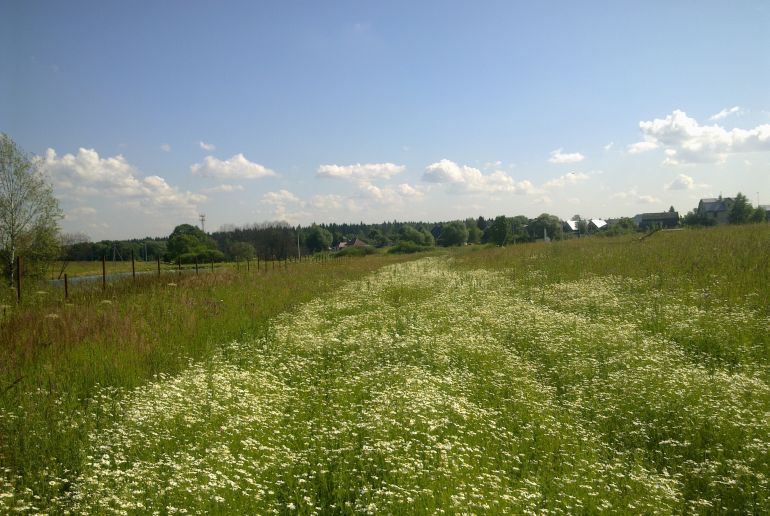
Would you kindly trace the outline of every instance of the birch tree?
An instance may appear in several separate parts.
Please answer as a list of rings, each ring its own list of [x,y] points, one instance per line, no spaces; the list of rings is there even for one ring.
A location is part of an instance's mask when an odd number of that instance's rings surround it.
[[[55,257],[58,222],[62,216],[57,200],[54,196],[52,188],[36,165],[7,134],[0,133],[0,255],[3,263],[4,275],[13,281],[16,256],[23,255],[31,264]]]

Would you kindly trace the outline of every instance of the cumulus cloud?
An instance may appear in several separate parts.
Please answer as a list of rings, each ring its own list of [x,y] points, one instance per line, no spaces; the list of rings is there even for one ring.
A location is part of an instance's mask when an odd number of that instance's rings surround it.
[[[679,174],[674,180],[669,183],[665,185],[665,190],[691,190],[697,188],[706,188],[709,186],[705,184],[697,184],[695,180],[691,177],[687,175],[683,174]]]
[[[244,187],[240,185],[226,184],[222,184],[215,187],[208,188],[204,190],[207,193],[230,193],[238,191],[243,191]]]
[[[555,164],[574,163],[582,161],[586,158],[580,152],[570,153],[563,153],[561,148],[556,150],[555,150],[550,153],[551,156],[548,161]]]
[[[269,192],[263,195],[261,199],[262,204],[270,207],[273,217],[277,220],[285,221],[293,224],[305,219],[309,218],[310,215],[302,210],[307,204],[296,195],[288,190],[282,189],[275,192]]]
[[[272,176],[277,176],[275,172],[259,164],[249,161],[244,155],[239,153],[227,160],[220,160],[212,156],[206,156],[202,163],[193,164],[190,168],[194,175],[224,179],[230,179],[234,178],[243,179],[254,179]]]
[[[728,117],[733,114],[740,114],[741,110],[739,106],[734,106],[732,107],[723,109],[719,112],[709,117],[709,120],[718,121]]]
[[[614,193],[611,197],[613,198],[625,200],[638,204],[656,204],[661,203],[661,200],[650,195],[643,194],[639,194],[635,187],[626,191]]]
[[[331,164],[321,165],[317,172],[317,177],[369,182],[378,179],[389,179],[405,170],[405,166],[388,163],[372,163],[368,164],[341,165]]]
[[[289,191],[284,189],[282,189],[277,192],[269,192],[263,195],[262,200],[263,203],[275,205],[284,205],[290,203],[301,203],[301,200],[296,195]]]
[[[628,150],[629,154],[638,154],[646,152],[658,148],[658,144],[653,141],[641,141],[628,146]]]
[[[479,169],[465,165],[460,165],[448,159],[443,159],[426,167],[422,177],[425,182],[451,185],[451,189],[459,193],[491,193],[504,192],[524,194],[533,193],[534,185],[528,181],[517,182],[509,175],[502,171],[497,171],[484,175]]]
[[[310,205],[314,208],[324,210],[333,209],[337,209],[343,206],[343,200],[342,196],[337,195],[333,194],[327,194],[325,195],[316,195],[312,197],[310,201]]]
[[[69,154],[59,157],[54,150],[49,148],[43,156],[37,158],[37,162],[43,172],[51,176],[56,190],[81,196],[109,197],[124,203],[130,203],[147,208],[171,208],[188,213],[195,212],[197,205],[207,199],[204,195],[182,191],[168,184],[164,178],[154,175],[145,177],[121,155],[102,158],[95,150],[80,148],[77,154]]]
[[[568,173],[548,181],[542,185],[546,188],[561,188],[569,185],[573,185],[586,180],[589,179],[590,176],[584,173],[576,172],[568,172]]]
[[[671,165],[694,163],[722,163],[731,154],[762,151],[770,151],[770,124],[763,124],[751,129],[737,129],[727,130],[718,125],[701,125],[681,110],[675,110],[673,113],[662,119],[640,122],[639,126],[645,140],[629,147],[629,153],[634,148],[642,148],[646,150],[657,148],[664,149],[666,156],[664,163]]]
[[[609,143],[603,146],[604,150],[606,151],[610,151],[614,146],[614,142],[609,142]]]
[[[165,143],[160,146],[160,149],[164,151],[165,152],[170,152],[172,149],[170,144]]]
[[[215,150],[215,145],[201,141],[199,143],[199,147],[204,150],[208,152]]]

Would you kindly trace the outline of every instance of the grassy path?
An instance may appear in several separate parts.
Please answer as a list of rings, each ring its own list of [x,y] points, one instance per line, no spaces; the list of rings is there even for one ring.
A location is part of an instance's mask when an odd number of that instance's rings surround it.
[[[569,304],[566,284],[553,284],[536,292],[500,272],[454,269],[446,258],[431,258],[391,266],[276,319],[264,337],[229,344],[207,362],[194,364],[176,376],[162,376],[126,394],[105,389],[92,410],[108,411],[113,424],[92,431],[82,471],[57,503],[76,512],[179,511],[235,513],[477,513],[674,512],[769,511],[770,392],[761,368],[742,355],[739,368],[720,361],[702,365],[701,354],[668,337],[671,326],[652,327],[629,313],[654,305],[655,290],[584,280],[586,294],[605,288],[588,312]],[[755,326],[767,320],[746,311]]]

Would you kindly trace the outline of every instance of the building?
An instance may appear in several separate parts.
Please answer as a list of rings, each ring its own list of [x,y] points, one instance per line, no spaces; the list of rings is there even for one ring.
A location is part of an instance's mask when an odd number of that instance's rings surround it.
[[[664,228],[673,228],[679,226],[679,215],[677,211],[669,212],[644,213],[636,215],[633,219],[638,228],[645,230],[657,227]]]
[[[563,228],[562,228],[564,233],[577,233],[579,230],[579,221],[571,220],[566,220],[568,221],[563,221]]]
[[[587,223],[587,227],[589,232],[599,231],[607,227],[607,222],[601,219],[589,219]]]
[[[720,198],[709,198],[701,199],[697,209],[697,215],[702,220],[712,224],[727,224],[729,221],[729,212],[734,203],[732,198]]]

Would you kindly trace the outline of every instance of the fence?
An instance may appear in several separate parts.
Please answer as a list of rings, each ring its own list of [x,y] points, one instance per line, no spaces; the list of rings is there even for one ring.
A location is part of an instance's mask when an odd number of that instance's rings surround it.
[[[108,262],[103,255],[101,262],[101,275],[83,275],[70,277],[67,273],[63,273],[63,279],[57,280],[50,280],[49,284],[62,287],[64,299],[69,299],[73,287],[80,283],[94,283],[101,280],[101,290],[106,291],[109,282],[131,278],[135,285],[137,281],[137,277],[152,274],[159,278],[164,274],[172,274],[176,275],[186,273],[198,275],[203,271],[202,266],[210,266],[210,273],[215,273],[215,264],[213,260],[206,264],[202,264],[196,259],[190,268],[183,267],[181,260],[174,263],[166,263],[164,268],[159,256],[156,260],[154,271],[137,271],[135,257],[132,251],[131,256],[131,270],[108,272]],[[274,256],[268,258],[244,259],[246,272],[256,271],[256,273],[274,271],[288,270],[290,263],[312,263],[321,264],[334,258],[328,253],[321,253],[308,256],[294,257],[285,256],[281,258]],[[17,303],[21,304],[24,281],[24,272],[22,256],[17,256],[15,263],[15,295]],[[227,262],[221,262],[227,270],[234,268],[236,272],[241,272],[241,261],[236,259],[233,267],[229,267]]]

